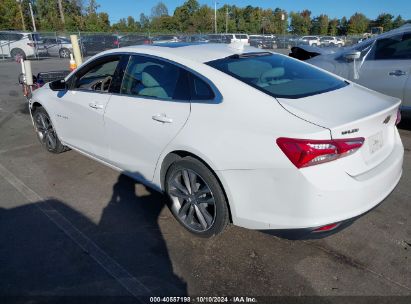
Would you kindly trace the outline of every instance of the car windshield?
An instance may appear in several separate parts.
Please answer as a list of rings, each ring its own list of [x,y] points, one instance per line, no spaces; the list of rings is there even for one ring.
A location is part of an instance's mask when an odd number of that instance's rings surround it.
[[[268,53],[248,53],[250,54],[234,55],[229,57],[208,62],[207,64],[227,74],[232,76],[249,85],[274,97],[291,98],[299,98],[318,94],[338,89],[347,85],[346,82],[327,73],[296,60],[280,55]]]

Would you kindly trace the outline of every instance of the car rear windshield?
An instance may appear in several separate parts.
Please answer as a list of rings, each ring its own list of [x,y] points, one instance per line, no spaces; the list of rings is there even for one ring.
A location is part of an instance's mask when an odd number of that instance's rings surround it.
[[[208,65],[236,78],[249,85],[274,97],[285,98],[299,98],[318,94],[338,89],[347,86],[346,82],[302,62],[280,55],[268,53],[248,53],[250,54],[234,55],[229,57],[208,62]]]

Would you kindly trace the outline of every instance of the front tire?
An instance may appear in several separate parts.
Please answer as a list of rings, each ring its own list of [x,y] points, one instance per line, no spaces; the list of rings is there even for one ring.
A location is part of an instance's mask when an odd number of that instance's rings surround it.
[[[70,56],[70,50],[66,48],[62,48],[59,50],[59,54],[60,58],[69,58]]]
[[[165,180],[165,190],[170,199],[170,210],[178,221],[189,231],[197,236],[206,237],[211,237],[220,233],[225,229],[229,222],[229,212],[226,197],[217,179],[211,171],[200,161],[191,157],[186,157],[173,163],[167,172]]]
[[[56,154],[61,153],[69,149],[61,143],[57,135],[56,131],[48,114],[43,107],[39,107],[33,112],[33,116],[34,126],[36,133],[38,139],[42,146],[48,151]]]

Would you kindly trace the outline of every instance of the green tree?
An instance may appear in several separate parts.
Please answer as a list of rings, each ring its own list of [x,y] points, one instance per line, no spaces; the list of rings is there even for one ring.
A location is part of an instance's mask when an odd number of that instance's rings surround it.
[[[187,1],[183,3],[184,4],[176,8],[173,15],[178,24],[180,32],[181,31],[188,31],[192,32],[194,27],[194,22],[193,18],[194,14],[198,11],[200,7],[199,3],[195,0],[187,0]]]
[[[150,21],[148,17],[143,13],[141,13],[140,16],[139,21],[140,19],[140,24],[142,29],[147,30],[149,29],[150,25]]]
[[[272,20],[273,24],[273,29],[272,33],[278,34],[282,34],[287,32],[288,24],[288,16],[287,12],[279,8],[275,8]],[[282,14],[284,18],[282,21]]]
[[[322,14],[319,16],[314,18],[311,23],[312,25],[311,30],[311,34],[318,35],[327,35],[328,31],[329,23],[329,19],[327,15]]]
[[[151,22],[151,30],[152,32],[163,33],[173,33],[178,31],[179,29],[178,23],[174,17],[172,16],[162,16],[154,18],[153,18]]]
[[[151,16],[152,18],[156,18],[164,16],[168,16],[168,9],[166,5],[162,2],[161,1],[156,4],[156,5],[152,7],[151,12]]]
[[[18,3],[14,0],[0,0],[0,29],[23,29],[22,20]],[[28,27],[28,20],[25,10],[24,12],[24,7],[22,4],[23,12],[23,17],[25,22],[25,26]]]
[[[129,32],[129,28],[127,24],[127,20],[125,18],[121,18],[117,23],[113,23],[112,25],[112,29],[113,31],[122,32]]]
[[[400,16],[402,15],[398,15],[394,20],[392,24],[393,29],[394,28],[397,28],[405,24],[405,20]]]
[[[141,24],[135,20],[132,16],[128,16],[127,19],[127,26],[129,31],[133,32],[140,31],[141,29]]]
[[[369,25],[369,21],[365,15],[361,13],[355,13],[355,14],[351,16],[349,21],[348,24],[348,34],[362,34],[366,32],[367,32]]]
[[[291,12],[290,15],[291,21],[290,25],[291,31],[294,34],[301,35],[305,35],[309,34],[311,26],[311,20],[310,15],[311,17],[311,13],[309,10],[305,10],[301,12]]]
[[[329,35],[334,36],[338,34],[338,32],[339,20],[335,18],[329,21],[328,32]]]
[[[209,7],[205,5],[203,5],[196,11],[194,13],[192,17],[192,28],[189,29],[189,32],[205,33],[212,32],[213,24],[213,10]],[[229,25],[231,24],[230,22]]]
[[[388,31],[392,29],[393,27],[393,20],[394,16],[390,14],[386,13],[383,13],[379,15],[373,23],[374,23],[374,26],[383,27],[384,32],[385,31]]]
[[[338,35],[344,36],[347,35],[348,31],[348,21],[346,17],[342,17],[339,23],[338,30]]]
[[[54,31],[58,30],[62,30],[64,27],[61,21],[57,1],[37,0],[35,8],[37,22],[37,27],[41,30],[50,30]]]

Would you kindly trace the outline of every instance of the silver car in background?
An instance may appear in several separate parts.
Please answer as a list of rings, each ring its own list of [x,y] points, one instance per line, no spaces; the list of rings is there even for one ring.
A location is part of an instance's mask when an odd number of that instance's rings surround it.
[[[371,89],[402,100],[402,112],[408,116],[411,116],[411,80],[410,76],[411,70],[411,25],[407,24],[401,27],[364,41],[351,47],[341,48],[334,52],[327,52],[323,49],[305,48],[306,58],[298,58],[305,60],[309,63],[329,71]]]
[[[68,38],[64,37],[42,37],[42,40],[45,47],[49,56],[57,56],[61,58],[68,58],[72,52],[72,46],[71,42]]]

